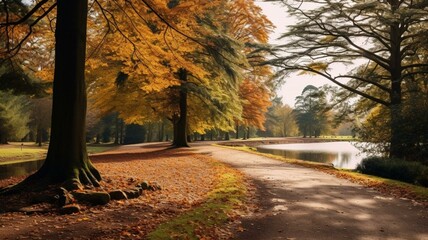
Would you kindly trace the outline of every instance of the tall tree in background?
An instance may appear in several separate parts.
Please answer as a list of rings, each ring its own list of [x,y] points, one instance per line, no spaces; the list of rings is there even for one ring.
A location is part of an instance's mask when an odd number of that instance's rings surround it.
[[[266,120],[265,127],[267,131],[267,136],[280,137],[284,137],[297,136],[299,133],[298,127],[295,120],[295,113],[291,107],[282,103],[282,99],[276,96],[272,101],[272,105],[268,109]]]
[[[15,95],[10,92],[6,92],[0,91],[0,144],[7,144],[9,140],[20,140],[25,137],[29,131],[28,126],[30,119],[29,110],[28,112],[29,104],[29,100],[27,96],[21,95]]]
[[[388,109],[390,121],[389,153],[391,157],[403,157],[403,151],[406,145],[403,141],[401,124],[402,120],[403,83],[412,80],[416,76],[426,73],[427,63],[422,52],[428,33],[426,26],[426,17],[428,13],[428,2],[421,0],[416,1],[408,0],[366,1],[351,0],[341,1],[304,1],[282,1],[288,6],[290,15],[297,19],[298,24],[291,26],[289,31],[281,37],[288,42],[277,48],[283,50],[283,55],[270,62],[281,68],[283,73],[289,72],[290,70],[307,72],[320,75],[345,89],[384,106]],[[367,62],[363,75],[343,73],[336,75],[332,72],[330,67],[342,63],[354,63],[357,59]],[[374,95],[364,91],[368,86],[374,87],[383,94]],[[348,80],[354,80],[356,84],[347,85]],[[315,4],[310,6],[309,2]],[[372,74],[376,72],[381,74]]]
[[[318,137],[326,128],[328,123],[328,119],[326,113],[327,106],[325,94],[321,89],[319,89],[312,85],[307,85],[303,90],[301,95],[296,98],[295,109],[296,121],[298,125],[301,132],[305,137],[310,136]]]

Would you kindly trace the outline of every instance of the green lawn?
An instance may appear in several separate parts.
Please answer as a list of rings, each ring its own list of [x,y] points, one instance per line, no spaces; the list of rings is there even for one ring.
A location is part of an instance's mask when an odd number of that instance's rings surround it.
[[[7,147],[3,146],[1,147],[0,148],[0,163],[22,161],[41,159],[45,157],[47,150],[43,148],[33,148],[23,147],[21,150],[21,147],[13,146],[9,146]]]
[[[34,143],[22,143],[23,145],[21,147],[21,143],[17,143],[13,142],[13,143],[6,145],[0,145],[0,164],[10,163],[15,162],[27,161],[43,159],[46,155],[47,151],[47,145],[44,145],[41,147],[36,146]],[[93,154],[102,152],[110,150],[118,146],[117,145],[109,144],[100,144],[96,145],[92,144],[87,146],[87,150],[89,154]]]

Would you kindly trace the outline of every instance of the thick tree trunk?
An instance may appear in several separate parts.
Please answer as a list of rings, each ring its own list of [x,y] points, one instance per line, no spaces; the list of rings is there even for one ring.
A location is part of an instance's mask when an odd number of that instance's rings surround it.
[[[86,93],[86,89],[84,76],[85,60],[86,36],[86,28],[88,0],[57,0],[57,9],[55,59],[55,67],[53,89],[52,126],[49,148],[46,159],[40,170],[28,178],[29,181],[40,179],[44,180],[48,183],[61,183],[68,182],[74,184],[66,185],[75,187],[80,184],[98,186],[101,179],[100,175],[88,158],[85,140]]]
[[[401,115],[402,115],[401,107],[402,97],[402,90],[401,86],[402,80],[402,76],[401,41],[402,40],[401,35],[399,23],[394,23],[390,25],[390,36],[391,46],[390,67],[391,81],[390,104],[390,127],[391,131],[390,148],[389,156],[392,158],[400,158],[404,157],[404,144],[405,139],[402,139],[402,134],[401,132],[403,128],[401,127],[402,121]],[[391,10],[394,12],[398,9],[398,2],[394,1],[391,5]]]
[[[179,100],[180,115],[176,127],[175,132],[176,130],[176,138],[174,138],[174,145],[177,147],[189,147],[187,140],[187,89],[183,86],[187,81],[187,70],[183,69],[180,69],[178,73],[179,77],[179,78],[182,83],[180,91]]]

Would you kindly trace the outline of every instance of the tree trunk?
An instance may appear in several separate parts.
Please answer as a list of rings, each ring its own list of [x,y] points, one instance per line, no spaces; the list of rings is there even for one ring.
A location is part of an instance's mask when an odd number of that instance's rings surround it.
[[[246,139],[250,139],[250,127],[247,127],[246,138]]]
[[[229,132],[226,132],[225,135],[225,140],[230,140],[230,137]]]
[[[180,81],[182,82],[180,90],[179,101],[180,114],[179,119],[177,123],[175,131],[177,131],[176,139],[175,137],[174,139],[174,143],[175,147],[189,147],[187,140],[187,90],[185,86],[184,85],[187,81],[187,70],[183,69],[180,69],[178,73]]]
[[[37,179],[42,179],[49,183],[74,183],[67,186],[76,187],[80,184],[98,186],[101,177],[88,158],[85,140],[86,90],[84,75],[85,61],[86,35],[86,28],[88,0],[57,0],[57,9],[55,57],[55,67],[53,89],[52,121],[50,143],[46,159],[42,167],[34,174],[27,179],[29,181],[37,181]]]
[[[236,127],[236,135],[235,139],[239,139],[239,125],[237,122]]]
[[[402,158],[404,153],[403,144],[404,139],[402,139],[401,128],[402,120],[401,115],[402,90],[401,88],[402,76],[401,41],[401,35],[399,23],[394,23],[390,25],[390,36],[391,46],[390,67],[391,80],[390,103],[390,124],[391,134],[389,154],[390,158]],[[391,4],[391,9],[394,13],[397,10],[398,4],[396,1],[394,4]]]
[[[119,142],[122,146],[124,143],[124,129],[125,131],[124,126],[124,122],[121,118],[120,120],[120,133]]]
[[[37,132],[36,143],[40,148],[42,145],[43,133],[42,129],[43,130],[40,126],[37,126]]]
[[[8,141],[6,136],[2,135],[0,135],[0,144],[8,144]]]
[[[119,127],[120,129],[119,123],[120,125],[119,121],[119,117],[117,113],[115,116],[115,133],[114,144],[117,144],[115,145],[119,144]]]
[[[164,122],[161,122],[160,125],[158,140],[160,142],[164,141],[163,140],[164,132]]]

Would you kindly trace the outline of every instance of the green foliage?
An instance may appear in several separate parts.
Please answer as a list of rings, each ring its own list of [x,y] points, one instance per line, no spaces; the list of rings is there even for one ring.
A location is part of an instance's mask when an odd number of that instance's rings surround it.
[[[31,76],[26,72],[18,65],[11,61],[4,61],[0,59],[0,91],[11,91],[17,95],[21,94],[30,95],[34,95],[40,97],[46,95],[46,88],[50,85],[46,83],[43,83]]]
[[[391,159],[379,157],[370,157],[365,159],[361,162],[357,168],[357,171],[361,172],[361,173],[373,175],[386,178],[393,179],[410,183],[417,184],[428,187],[428,166],[422,164],[418,162],[413,162],[405,161],[397,159]]]
[[[0,138],[3,142],[8,139],[21,140],[29,131],[28,124],[30,121],[29,101],[27,97],[23,96],[16,96],[9,92],[4,92],[0,91]]]
[[[295,109],[296,121],[298,125],[301,132],[303,133],[304,137],[309,136],[319,137],[327,128],[329,124],[327,114],[327,107],[326,96],[324,91],[311,85],[305,87],[300,96],[296,97]]]

